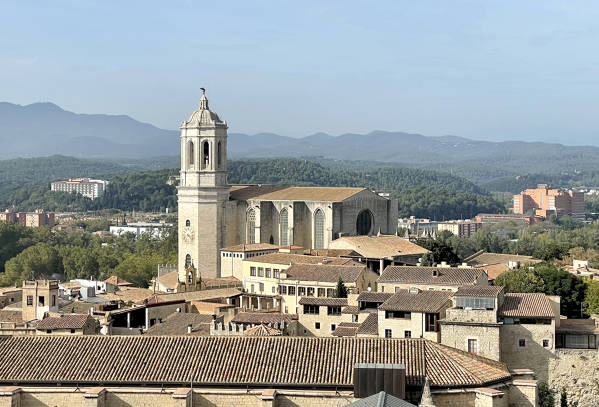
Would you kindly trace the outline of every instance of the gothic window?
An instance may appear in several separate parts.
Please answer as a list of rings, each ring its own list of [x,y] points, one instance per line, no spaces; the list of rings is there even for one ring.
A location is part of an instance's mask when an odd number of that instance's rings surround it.
[[[357,235],[367,235],[372,232],[373,222],[373,217],[371,212],[367,208],[359,213],[357,219],[356,223],[356,227]]]
[[[190,227],[190,220],[188,220],[190,219],[186,220],[186,224],[185,225],[186,227]]]
[[[289,245],[288,232],[288,213],[287,209],[282,209],[280,213],[280,243],[283,247]]]
[[[250,209],[247,214],[247,242],[251,244],[255,243],[255,211],[252,209]]]
[[[270,244],[274,244],[274,239],[273,235],[270,235],[269,242]]]
[[[189,254],[187,254],[185,258],[185,266],[186,268],[190,266],[192,264],[191,255]]]
[[[209,155],[210,146],[208,141],[204,141],[202,145],[202,169],[206,168],[209,164],[209,163],[210,153]]]
[[[221,142],[219,141],[217,145],[217,161],[218,167],[220,170],[222,163],[222,151]]]
[[[324,248],[324,239],[325,223],[325,219],[324,212],[319,208],[314,215],[314,249],[320,249]]]
[[[195,155],[194,143],[191,141],[188,142],[187,155],[187,162],[188,168],[193,169],[194,167],[194,153]]]

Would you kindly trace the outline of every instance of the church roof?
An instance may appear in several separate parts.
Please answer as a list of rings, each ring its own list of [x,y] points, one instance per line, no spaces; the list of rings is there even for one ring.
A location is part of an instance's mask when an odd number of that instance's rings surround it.
[[[422,255],[430,251],[399,236],[393,235],[381,235],[379,236],[344,236],[333,241],[332,246],[338,249],[351,249],[357,252],[364,257],[369,258],[392,258],[396,256],[407,255]]]
[[[204,93],[200,101],[200,105],[198,109],[191,114],[190,118],[186,121],[182,123],[182,128],[191,127],[207,126],[222,125],[226,125],[218,116],[215,112],[209,110],[208,105],[208,100]]]
[[[364,265],[350,258],[314,256],[289,253],[274,252],[276,253],[272,253],[256,256],[243,261],[250,262],[277,264],[282,265],[303,264],[315,264],[338,265],[343,265],[364,266]]]
[[[231,187],[230,198],[237,200],[248,200],[250,199],[272,201],[315,201],[340,202],[368,189],[362,188],[336,187],[286,187],[267,185],[233,185]]]

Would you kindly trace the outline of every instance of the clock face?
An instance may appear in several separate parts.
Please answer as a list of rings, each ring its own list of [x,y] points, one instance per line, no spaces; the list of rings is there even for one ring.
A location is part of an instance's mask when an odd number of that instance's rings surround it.
[[[188,226],[187,228],[186,226],[183,232],[183,237],[186,242],[190,242],[194,240],[193,239],[194,236],[192,228]]]

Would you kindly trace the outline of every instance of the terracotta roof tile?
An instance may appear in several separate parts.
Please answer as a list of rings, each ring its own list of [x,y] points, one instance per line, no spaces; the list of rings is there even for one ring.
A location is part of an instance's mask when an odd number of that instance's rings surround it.
[[[88,318],[93,318],[88,314],[63,314],[58,317],[47,317],[41,320],[36,323],[36,329],[41,330],[64,329],[82,329],[88,320]]]
[[[370,313],[366,318],[360,325],[357,330],[356,334],[371,335],[378,335],[378,317],[377,313]]]
[[[179,283],[178,276],[178,272],[179,271],[176,270],[169,272],[157,277],[158,282],[170,289],[174,290],[178,288]]]
[[[465,286],[458,288],[454,295],[455,296],[474,297],[497,298],[502,291],[504,290],[504,286]]]
[[[511,379],[511,375],[504,364],[421,339],[276,337],[130,336],[97,336],[25,337],[7,337],[0,339],[0,384],[11,385],[22,383],[80,384],[93,385],[104,384],[133,385],[140,384],[177,386],[193,382],[194,386],[226,385],[244,387],[249,384],[265,387],[284,386],[340,388],[353,388],[353,367],[355,363],[400,363],[406,365],[406,381],[409,386],[423,386],[425,376],[429,378],[431,386],[447,388],[482,387]]]
[[[382,235],[380,236],[347,236],[341,237],[332,242],[333,248],[342,248],[351,249],[359,253],[366,258],[374,258],[378,259],[385,258],[391,258],[403,255],[418,255],[428,253],[428,250],[399,236],[393,235]]]
[[[319,297],[301,297],[299,301],[299,305],[307,305],[330,306],[342,306],[342,307],[347,305],[347,298],[341,298]]]
[[[190,313],[173,313],[166,318],[163,322],[155,324],[146,331],[145,335],[158,336],[189,335],[210,335],[210,325],[213,319],[211,315]],[[192,333],[188,333],[188,325],[192,325]],[[222,318],[218,320],[222,322]]]
[[[133,286],[133,284],[117,276],[115,276],[113,275],[104,281],[104,282],[117,286]]]
[[[269,324],[280,323],[284,321],[287,324],[294,320],[297,320],[297,314],[270,313],[248,312],[239,312],[231,321],[235,323],[254,324]]]
[[[384,310],[419,312],[427,312],[434,313],[451,306],[450,299],[453,293],[446,291],[421,291],[416,293],[412,293],[408,290],[399,290],[379,307],[379,309]]]
[[[331,257],[302,255],[289,253],[271,253],[253,257],[249,259],[245,259],[246,262],[253,262],[277,264],[283,265],[304,264],[311,264],[316,265],[320,264],[327,265],[363,265],[350,258]]]
[[[357,301],[366,302],[373,302],[378,303],[378,302],[382,303],[389,299],[389,298],[393,296],[393,293],[373,292],[361,292],[358,296]]]
[[[504,295],[504,300],[499,310],[499,315],[505,317],[528,317],[551,318],[555,318],[556,317],[548,297],[544,294],[540,293],[508,293]]]
[[[377,280],[380,283],[404,283],[440,285],[452,285],[459,286],[471,284],[475,284],[476,280],[485,272],[483,269],[448,267],[450,268],[434,267],[402,266],[388,266]],[[435,271],[438,276],[433,276]]]
[[[355,323],[341,322],[337,327],[332,333],[333,336],[340,337],[351,337],[356,336],[356,333],[358,329],[361,324],[357,323]]]
[[[10,310],[0,310],[0,322],[23,322],[22,317],[22,311]]]
[[[481,252],[477,252],[463,261],[467,263],[472,266],[482,267],[482,266],[486,265],[503,264],[507,265],[511,261],[518,261],[522,264],[531,263],[538,263],[543,260],[536,259],[531,256],[518,255],[498,253]]]
[[[320,265],[316,265],[294,264],[285,270],[287,276],[285,280],[313,281],[335,283],[341,278],[346,283],[355,283],[362,274],[367,268],[363,265],[356,266]]]
[[[345,200],[359,193],[367,190],[363,188],[331,187],[287,187],[253,197],[252,199],[261,200],[268,200],[273,201],[277,200],[298,201],[317,201],[340,202]]]
[[[359,312],[359,308],[356,306],[347,306],[342,309],[342,313],[345,314],[358,314]]]
[[[275,328],[269,327],[263,324],[255,326],[244,331],[243,334],[247,336],[279,336],[282,334],[281,331]]]
[[[241,291],[237,288],[217,288],[213,289],[209,289],[197,291],[192,291],[179,293],[157,294],[151,296],[158,302],[166,302],[178,300],[194,301],[218,300],[237,296],[241,294]]]

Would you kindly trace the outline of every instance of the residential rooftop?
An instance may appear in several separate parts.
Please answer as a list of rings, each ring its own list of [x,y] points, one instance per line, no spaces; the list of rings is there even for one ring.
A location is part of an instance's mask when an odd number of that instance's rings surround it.
[[[397,256],[406,255],[422,255],[430,252],[426,249],[401,237],[394,235],[380,235],[378,236],[344,236],[335,240],[335,247],[339,248],[344,246],[359,253],[362,257],[376,259],[392,259]]]
[[[365,265],[360,265],[356,266],[352,265],[316,265],[294,264],[285,270],[286,276],[284,279],[281,275],[281,279],[289,280],[310,281],[337,283],[340,277],[344,283],[355,283],[363,272],[367,269]]]
[[[253,257],[243,261],[250,262],[265,263],[285,265],[300,264],[315,264],[338,265],[344,265],[361,264],[350,258],[314,256],[286,253],[271,253]]]
[[[411,312],[426,312],[433,313],[438,312],[442,309],[447,306],[453,294],[452,292],[435,290],[433,291],[426,291],[410,292],[410,290],[398,290],[397,292],[381,305],[379,307],[380,310],[404,311]]]
[[[387,266],[377,281],[379,283],[393,283],[443,285],[452,286],[474,285],[481,276],[486,273],[483,269],[473,268],[441,267],[402,266],[401,266]]]
[[[550,301],[546,295],[541,293],[508,293],[504,295],[504,300],[499,310],[499,315],[503,317],[517,317],[540,318],[555,318],[556,316]]]

